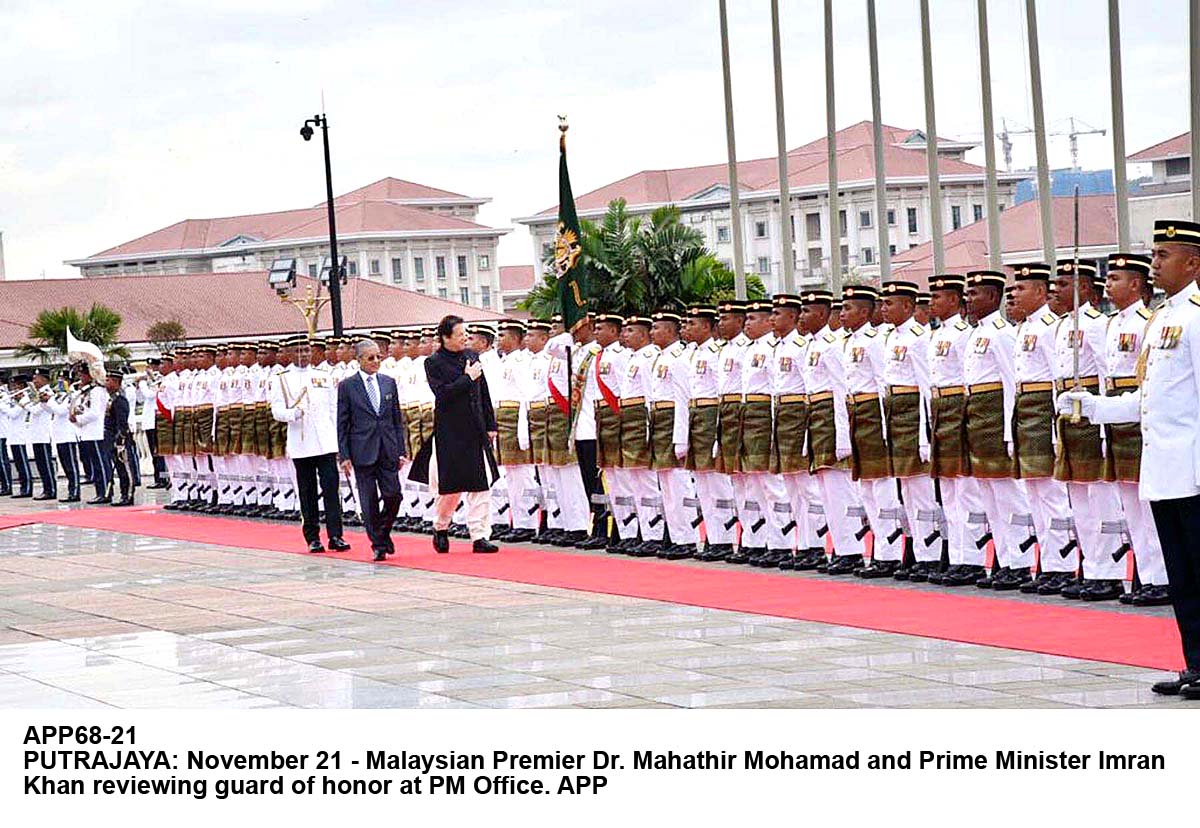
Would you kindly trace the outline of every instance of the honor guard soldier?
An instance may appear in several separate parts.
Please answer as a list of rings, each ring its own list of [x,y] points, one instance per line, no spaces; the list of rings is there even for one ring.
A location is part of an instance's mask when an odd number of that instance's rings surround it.
[[[854,285],[843,288],[842,324],[846,331],[843,340],[847,399],[852,445],[851,465],[853,477],[859,484],[862,501],[873,536],[873,555],[871,565],[857,572],[859,576],[867,579],[893,576],[901,566],[903,555],[904,511],[900,504],[893,480],[883,417],[882,385],[884,364],[884,338],[870,322],[879,298],[878,289],[869,286]]]
[[[625,344],[630,351],[621,388],[621,438],[622,466],[632,487],[642,543],[624,551],[635,557],[655,556],[663,547],[664,519],[662,512],[657,476],[651,467],[650,412],[647,402],[654,361],[659,349],[651,342],[652,319],[637,315],[626,317],[624,330]]]
[[[468,347],[478,354],[494,407],[498,407],[499,401],[496,392],[502,380],[501,357],[495,346],[497,331],[494,325],[487,323],[473,323],[467,326],[469,336]],[[511,509],[504,467],[497,460],[499,474],[492,487],[490,504],[491,540],[501,539],[508,532]],[[498,412],[498,408],[494,408],[494,414]]]
[[[214,414],[214,446],[212,461],[216,483],[216,504],[212,511],[217,514],[231,514],[236,483],[234,479],[232,442],[234,425],[240,426],[241,412],[241,387],[234,384],[232,362],[230,358],[231,350],[229,344],[223,344],[218,347],[216,366],[219,372],[213,386]]]
[[[525,343],[530,355],[526,369],[523,374],[522,397],[527,412],[528,426],[528,446],[531,461],[536,468],[539,483],[536,494],[542,507],[541,514],[541,531],[538,536],[538,542],[552,543],[561,538],[563,532],[560,519],[561,512],[554,503],[553,472],[548,470],[548,449],[546,436],[548,399],[549,395],[547,384],[551,357],[545,348],[550,332],[549,320],[532,320],[528,323]]]
[[[216,345],[201,345],[193,349],[196,359],[196,371],[191,388],[190,408],[192,412],[195,446],[194,453],[197,469],[198,493],[196,511],[209,511],[216,507],[217,484],[212,458],[215,448],[215,402],[219,384],[220,370],[216,365]]]
[[[1138,585],[1133,591],[1121,596],[1121,602],[1141,606],[1157,606],[1169,603],[1167,575],[1161,547],[1149,503],[1138,496],[1142,443],[1141,429],[1137,423],[1113,423],[1105,426],[1106,438],[1105,479],[1116,484],[1131,542]],[[1145,305],[1142,297],[1150,281],[1151,257],[1132,253],[1114,253],[1108,255],[1106,292],[1117,309],[1107,323],[1104,370],[1106,397],[1127,393],[1138,389],[1137,363],[1144,341],[1143,333],[1152,313]]]
[[[810,472],[804,445],[808,422],[807,394],[803,370],[809,340],[797,327],[802,306],[802,297],[790,294],[776,294],[773,298],[772,327],[777,340],[772,359],[774,406],[774,431],[772,445],[772,471],[780,475],[791,507],[791,527],[784,525],[784,536],[787,541],[795,528],[797,555],[788,554],[779,558],[777,564],[781,570],[795,569],[798,561],[814,566],[824,561],[824,549],[817,531],[823,523],[817,516],[823,514],[816,480]]]
[[[1119,496],[1114,486],[1104,479],[1104,448],[1101,427],[1095,424],[1057,418],[1058,440],[1053,477],[1066,485],[1082,554],[1083,578],[1064,585],[1061,591],[1063,598],[1079,598],[1090,601],[1115,600],[1124,593],[1122,580],[1126,567],[1120,555],[1113,556],[1124,542],[1125,526]],[[1055,392],[1060,395],[1075,385],[1075,358],[1078,353],[1079,386],[1096,393],[1102,387],[1105,362],[1105,337],[1108,319],[1093,306],[1093,285],[1098,272],[1096,262],[1088,260],[1060,260],[1057,264],[1056,291],[1068,313],[1056,323]],[[1078,333],[1075,328],[1074,283],[1077,279],[1079,288]]]
[[[929,329],[914,319],[918,289],[914,282],[893,280],[882,284],[881,297],[885,320],[894,327],[885,339],[882,383],[884,395],[886,436],[892,472],[898,480],[915,560],[911,567],[903,568],[893,574],[899,579],[927,580],[928,575],[940,569],[943,523],[930,472],[929,408],[931,401],[931,386],[929,370]]]
[[[173,475],[178,497],[173,497],[172,504],[175,509],[190,510],[195,486],[194,435],[191,424],[190,399],[190,388],[194,374],[193,367],[193,358],[190,347],[180,347],[176,351],[177,382],[169,404],[172,414],[173,437],[177,461]],[[86,471],[88,467],[81,445],[81,461]]]
[[[1080,415],[1099,424],[1140,422],[1143,441],[1139,487],[1140,498],[1149,501],[1164,554],[1169,580],[1169,593],[1179,629],[1185,666],[1176,679],[1152,685],[1153,692],[1200,700],[1200,551],[1195,540],[1200,534],[1200,421],[1196,420],[1200,399],[1200,286],[1200,224],[1182,220],[1155,221],[1152,271],[1156,287],[1164,291],[1167,298],[1148,321],[1137,365],[1140,388],[1104,398],[1083,390],[1066,392],[1058,401],[1059,412],[1071,416],[1078,405]]]
[[[253,342],[240,342],[235,345],[236,364],[233,370],[233,381],[240,390],[240,415],[235,426],[236,438],[232,440],[235,485],[234,514],[247,515],[257,505],[256,460],[255,385],[252,369],[256,364],[256,348]]]
[[[555,509],[560,512],[559,517],[563,533],[551,542],[560,546],[577,546],[587,540],[589,525],[589,499],[585,489],[576,454],[572,415],[572,401],[577,383],[575,375],[580,362],[576,359],[567,360],[568,347],[571,343],[571,333],[560,331],[548,341],[545,351],[549,356],[547,379],[548,399],[546,409],[546,460],[544,468],[555,495]]]
[[[739,509],[744,525],[749,524],[755,540],[763,545],[748,547],[744,541],[736,553],[728,558],[729,563],[749,563],[755,566],[775,565],[792,556],[792,543],[784,537],[783,527],[793,521],[791,503],[781,477],[772,471],[774,376],[772,368],[777,341],[772,328],[773,303],[770,299],[747,301],[744,332],[751,341],[743,353],[740,470],[745,477],[745,500]]]
[[[696,553],[697,529],[701,520],[698,511],[699,504],[690,473],[684,468],[689,448],[690,383],[688,373],[690,365],[679,337],[682,317],[671,310],[661,310],[654,314],[651,335],[659,351],[652,364],[647,400],[650,407],[651,467],[656,472],[663,511],[671,540],[657,553],[659,557],[672,560],[691,557]]]
[[[1059,320],[1047,302],[1052,266],[1042,263],[1014,265],[1013,303],[1021,320],[1016,329],[1016,347],[1014,353],[1014,373],[1017,391],[1014,430],[1015,466],[1017,477],[1024,483],[1040,549],[1039,575],[1020,587],[1026,593],[1056,594],[1073,581],[1077,565],[1077,543],[1071,536],[1073,524],[1066,485],[1054,476],[1055,454],[1061,446],[1054,428],[1054,379],[1058,369],[1056,335]],[[1032,543],[1028,537],[1023,543],[1027,546]]]
[[[796,568],[824,571],[831,575],[849,574],[862,564],[863,539],[866,533],[860,529],[864,512],[859,492],[853,481],[850,466],[852,447],[841,336],[831,329],[833,298],[831,291],[809,290],[801,295],[803,306],[800,320],[804,332],[811,336],[804,360],[804,378],[807,395],[807,432],[806,436],[808,467],[818,482],[827,530],[832,539],[833,556],[827,561],[814,555],[796,561]]]
[[[597,465],[602,475],[613,525],[608,536],[607,551],[614,554],[627,551],[637,545],[638,527],[634,485],[622,467],[621,412],[620,400],[630,352],[620,341],[625,320],[617,314],[598,313],[594,321],[595,341],[602,349],[588,375],[587,382],[595,387],[591,395],[594,400]]]
[[[689,308],[684,331],[693,346],[687,355],[689,384],[688,447],[686,467],[692,474],[704,521],[705,547],[696,557],[701,560],[725,560],[733,553],[734,531],[737,520],[733,488],[729,476],[721,472],[717,455],[720,401],[720,358],[721,348],[716,339],[719,316],[716,306],[698,305]]]
[[[934,317],[931,306],[932,298],[931,292],[927,291],[919,291],[917,295],[913,317],[916,323],[924,327],[930,327],[930,324]]]
[[[753,530],[754,521],[741,521],[742,508],[748,496],[745,477],[740,468],[741,438],[741,375],[744,353],[750,342],[744,331],[746,304],[743,300],[725,300],[718,305],[718,335],[721,341],[718,357],[718,395],[720,400],[718,426],[717,469],[729,477],[734,494],[734,508],[738,515],[740,526],[739,548],[756,548],[764,544],[760,539],[761,530]]]
[[[985,532],[972,530],[971,514],[986,515],[978,491],[978,484],[971,478],[965,424],[967,398],[964,377],[964,358],[971,329],[961,314],[966,280],[962,275],[944,274],[930,278],[932,316],[941,324],[932,332],[929,345],[930,403],[930,475],[938,481],[942,505],[942,533],[947,545],[949,567],[943,572],[930,572],[927,577],[930,582],[951,587],[971,585],[985,575],[985,552],[976,542]]]
[[[969,315],[976,323],[967,340],[963,363],[964,380],[967,390],[966,429],[971,475],[976,481],[996,555],[992,573],[975,582],[981,588],[1016,589],[1029,581],[1033,546],[1028,541],[1029,531],[1013,523],[1013,515],[1028,515],[1030,511],[1025,493],[1014,476],[1014,409],[1017,391],[1014,370],[1015,328],[1001,316],[1000,307],[1006,283],[1005,274],[996,271],[978,270],[967,273],[966,302]],[[985,533],[976,543],[981,549],[989,538]]]
[[[276,346],[267,340],[256,343],[256,361],[250,372],[252,396],[254,433],[254,455],[251,459],[254,479],[253,487],[256,494],[249,515],[261,517],[273,516],[274,510],[275,484],[272,463],[271,435],[274,424],[270,409],[269,395],[276,354]]]
[[[538,525],[537,481],[530,450],[528,409],[523,394],[524,376],[529,370],[530,353],[524,348],[525,324],[517,320],[504,320],[499,324],[498,339],[500,355],[499,378],[494,382],[488,380],[489,392],[496,406],[497,434],[497,461],[503,469],[504,482],[507,487],[511,527],[499,534],[494,531],[491,539],[513,542],[529,542],[535,538]]]

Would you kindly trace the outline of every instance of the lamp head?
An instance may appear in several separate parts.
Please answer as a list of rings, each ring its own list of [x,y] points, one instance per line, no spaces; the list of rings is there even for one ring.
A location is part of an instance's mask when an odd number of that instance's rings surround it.
[[[313,136],[314,132],[311,126],[306,122],[302,127],[300,131],[301,136],[305,141],[309,141]]]

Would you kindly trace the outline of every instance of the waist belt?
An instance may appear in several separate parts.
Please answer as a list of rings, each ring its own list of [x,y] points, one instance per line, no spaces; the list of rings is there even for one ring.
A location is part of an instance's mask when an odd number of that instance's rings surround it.
[[[1109,391],[1120,389],[1135,389],[1140,387],[1139,383],[1136,377],[1111,377],[1106,379],[1106,387]]]
[[[772,396],[768,394],[745,394],[742,399],[747,403],[754,402],[772,402]]]
[[[516,401],[503,400],[498,403],[498,408],[503,409],[519,409],[520,403]]]
[[[976,394],[1003,390],[1003,382],[989,382],[970,385],[968,387],[968,394]]]
[[[533,402],[529,403],[530,410],[539,410],[545,408],[547,404],[543,399],[542,401]]]
[[[1097,375],[1080,377],[1079,382],[1080,387],[1087,388],[1098,388],[1099,384],[1099,379]],[[1055,390],[1060,393],[1074,387],[1074,379],[1061,379],[1054,382]]]
[[[661,410],[674,409],[676,402],[669,400],[663,401],[656,401],[652,403],[653,410]]]
[[[964,386],[958,385],[953,386],[939,387],[934,386],[932,389],[932,396],[935,398],[964,395],[965,390]]]
[[[875,401],[879,401],[879,396],[877,393],[869,392],[848,395],[847,400],[850,403],[857,404],[861,402]]]
[[[823,391],[807,395],[807,401],[810,405],[827,400],[832,399],[833,395],[833,391]]]
[[[786,394],[776,398],[777,404],[806,403],[808,400],[808,395],[804,394]]]
[[[1053,391],[1053,383],[1049,381],[1039,381],[1037,382],[1028,382],[1018,383],[1017,387],[1018,393],[1033,393]]]
[[[419,405],[419,407],[422,412],[427,411],[432,411],[434,408],[434,403],[424,403]]]
[[[630,398],[621,398],[620,403],[622,408],[641,405],[645,405],[645,397],[632,397]]]
[[[742,400],[741,394],[725,394],[720,397],[720,401],[723,403],[740,403]]]
[[[708,398],[696,398],[691,400],[689,405],[693,408],[709,407],[714,406],[719,404],[720,400],[719,398],[712,397]]]
[[[918,386],[906,385],[893,385],[888,388],[889,393],[893,395],[898,395],[917,394],[920,390]]]

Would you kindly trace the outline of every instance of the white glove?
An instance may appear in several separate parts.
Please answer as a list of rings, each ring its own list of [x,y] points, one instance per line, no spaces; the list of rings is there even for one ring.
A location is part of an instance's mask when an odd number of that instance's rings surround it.
[[[852,454],[852,447],[847,445],[848,446],[837,446],[835,449],[835,454],[836,460],[840,461],[849,458]]]
[[[714,459],[718,457],[720,453],[720,446],[719,442],[714,442],[712,450],[712,456]]]
[[[521,451],[527,451],[530,447],[530,435],[526,432],[518,431],[518,446]]]
[[[1014,447],[1012,442],[1006,441],[1006,449],[1009,459],[1012,459],[1014,455]]]
[[[674,446],[675,457],[679,460],[684,460],[688,453],[688,444],[684,443],[676,443]]]
[[[922,463],[929,463],[931,454],[929,445],[919,445],[919,455]]]
[[[1082,390],[1069,390],[1060,395],[1057,400],[1057,410],[1060,415],[1071,415],[1074,410],[1074,401],[1079,400],[1081,413],[1084,418],[1090,420],[1094,417],[1097,403],[1097,396]]]

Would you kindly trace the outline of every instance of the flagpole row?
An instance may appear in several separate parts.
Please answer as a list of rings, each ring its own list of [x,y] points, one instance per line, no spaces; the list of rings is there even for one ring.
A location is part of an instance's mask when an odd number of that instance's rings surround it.
[[[731,226],[733,250],[733,262],[736,299],[743,300],[747,299],[746,277],[744,268],[743,237],[740,213],[740,204],[732,97],[726,0],[719,0],[719,10],[727,147]]]

